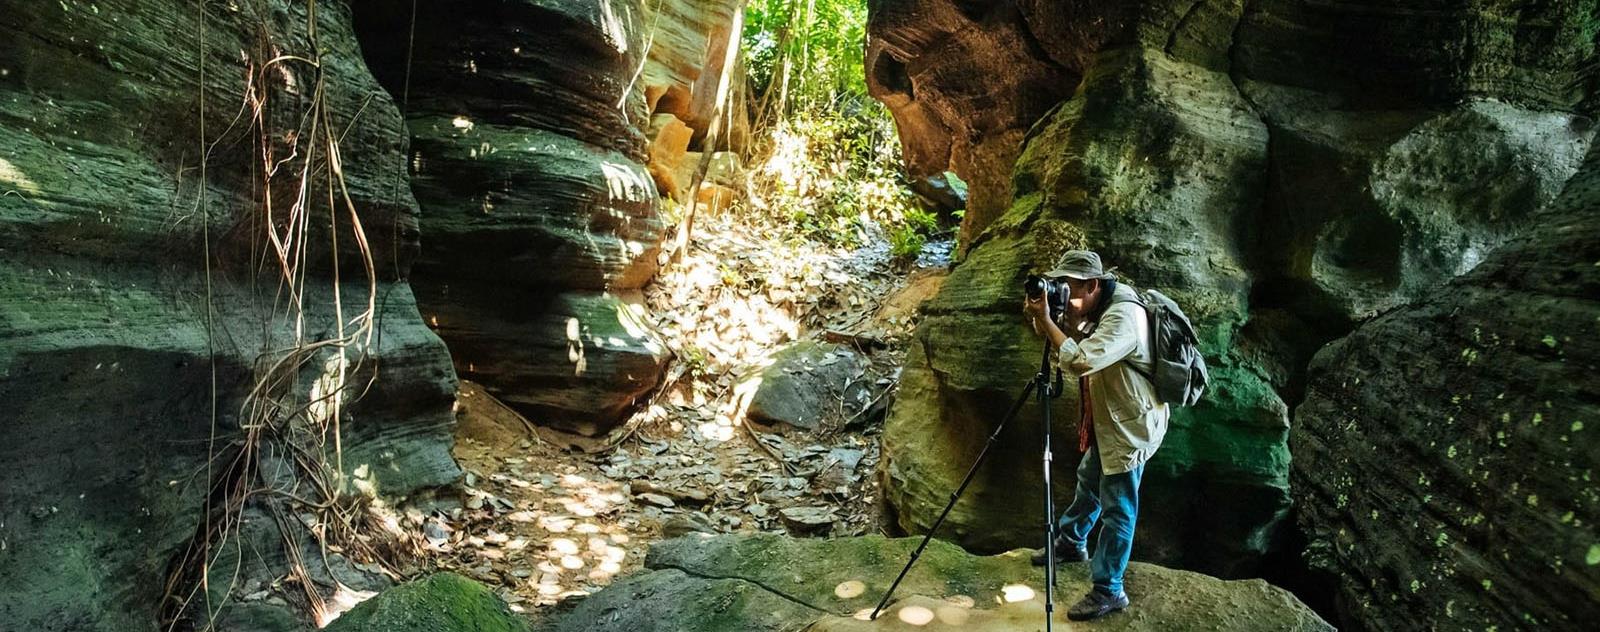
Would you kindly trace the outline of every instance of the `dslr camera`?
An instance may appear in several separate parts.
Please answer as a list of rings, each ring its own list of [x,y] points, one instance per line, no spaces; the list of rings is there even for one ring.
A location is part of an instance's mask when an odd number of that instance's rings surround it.
[[[1029,275],[1025,281],[1024,288],[1028,299],[1036,299],[1042,295],[1046,297],[1050,320],[1057,320],[1066,310],[1070,291],[1068,284],[1063,281],[1058,281],[1037,275]]]

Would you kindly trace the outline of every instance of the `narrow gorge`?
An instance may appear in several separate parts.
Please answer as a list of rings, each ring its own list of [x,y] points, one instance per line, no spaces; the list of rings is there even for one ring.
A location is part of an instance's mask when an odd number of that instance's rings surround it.
[[[1583,630],[1600,614],[1600,343],[1599,5],[1593,0],[444,0],[0,0],[0,463],[0,630],[84,631],[515,630],[1038,630],[1049,609],[1061,630]],[[1075,248],[1099,252],[1119,282],[1169,295],[1190,318],[1210,379],[1199,404],[1172,407],[1164,439],[1144,469],[1125,609],[1091,622],[1067,621],[1067,606],[1102,584],[1091,564],[1062,563],[1052,594],[1027,551],[1044,543],[1043,412],[1031,403],[995,432],[1038,366],[1041,340],[1023,316],[1024,281]],[[1072,379],[1052,408],[1054,507],[1072,502],[1082,400]],[[883,618],[869,616],[894,584]]]

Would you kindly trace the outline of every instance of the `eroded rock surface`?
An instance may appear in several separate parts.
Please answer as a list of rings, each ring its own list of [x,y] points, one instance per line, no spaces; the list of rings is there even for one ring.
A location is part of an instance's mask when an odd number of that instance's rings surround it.
[[[1318,354],[1310,370],[1313,376],[1291,443],[1295,456],[1293,479],[1312,564],[1340,578],[1340,610],[1375,629],[1526,628],[1579,629],[1600,614],[1595,595],[1600,582],[1600,498],[1594,478],[1600,452],[1594,419],[1600,414],[1600,389],[1593,373],[1600,368],[1600,347],[1593,336],[1600,321],[1600,154],[1591,152],[1583,168],[1549,209],[1533,217],[1531,229],[1491,254],[1469,272],[1418,300],[1372,321]]]
[[[483,2],[418,2],[413,50],[395,36],[411,26],[411,6],[372,2],[358,3],[357,13],[367,59],[392,94],[408,94],[405,113],[413,142],[410,162],[412,187],[423,210],[424,246],[413,277],[424,316],[450,347],[456,369],[536,423],[592,437],[612,428],[658,380],[668,353],[644,323],[638,291],[654,274],[663,230],[655,184],[645,169],[647,116],[644,92],[636,77],[644,61],[647,30],[642,2]]]
[[[540,628],[551,631],[787,630],[980,629],[987,631],[1038,630],[1044,616],[1043,569],[1032,567],[1024,550],[986,557],[973,556],[946,542],[934,540],[896,591],[896,597],[876,622],[866,619],[918,544],[918,539],[887,539],[875,536],[821,540],[766,536],[713,536],[694,534],[654,545],[646,563],[648,569],[583,600],[572,611]],[[1332,630],[1330,626],[1288,593],[1259,580],[1223,581],[1194,573],[1135,563],[1128,572],[1127,589],[1136,606],[1096,623],[1096,628],[1118,630],[1195,629],[1216,626],[1231,630]],[[1066,629],[1065,602],[1079,597],[1090,588],[1084,564],[1061,567],[1057,587],[1056,625]]]
[[[329,423],[340,430],[302,448],[325,451],[329,467],[341,460],[349,477],[388,502],[453,481],[460,473],[448,454],[454,377],[443,344],[423,325],[403,277],[418,249],[416,206],[404,186],[404,127],[396,108],[363,65],[343,2],[319,2],[316,21],[322,71],[278,55],[313,56],[305,2],[205,3],[181,1],[9,3],[0,17],[0,153],[0,418],[0,489],[0,628],[39,630],[152,630],[177,556],[200,530],[207,496],[231,465],[269,469],[282,490],[307,483],[284,454],[269,454],[263,438],[259,452],[238,452],[252,432],[277,433]],[[286,221],[307,151],[326,175],[327,129],[298,128],[316,90],[341,136],[342,178],[359,224],[369,236],[377,284],[369,287],[348,205],[329,206],[327,177],[311,177],[306,232],[295,233]],[[375,331],[345,348],[343,373],[337,347],[326,346],[279,372],[269,370],[296,342],[334,341],[370,302]],[[285,290],[268,232],[309,245],[295,278],[303,314]],[[258,380],[277,381],[265,418],[241,408],[242,399]],[[290,572],[272,550],[261,550],[269,580]],[[283,167],[270,188],[262,186],[262,151]],[[259,603],[268,616],[295,622],[298,610]],[[200,593],[178,580],[175,600]],[[235,587],[219,580],[212,585],[214,599]]]

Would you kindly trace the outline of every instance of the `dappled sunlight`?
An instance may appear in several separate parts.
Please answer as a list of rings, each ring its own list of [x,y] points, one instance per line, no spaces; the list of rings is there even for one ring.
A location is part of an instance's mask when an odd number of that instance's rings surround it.
[[[319,427],[325,426],[339,416],[345,394],[345,377],[349,364],[347,356],[342,351],[330,355],[323,363],[322,371],[312,385],[310,392],[310,403],[307,411],[310,418]]]
[[[587,369],[587,360],[585,356],[584,343],[581,336],[581,325],[578,319],[573,316],[566,319],[565,331],[568,349],[568,359],[573,364],[574,376],[583,376]]]
[[[1033,600],[1036,596],[1036,591],[1029,586],[1018,584],[1012,584],[1002,587],[1002,595],[997,599],[1003,599],[1004,603],[1013,603]]]
[[[947,605],[935,608],[935,614],[939,621],[944,624],[957,626],[966,624],[972,614],[970,609],[951,605]]]
[[[600,4],[601,12],[601,27],[608,41],[618,53],[626,54],[629,50],[627,24],[624,20],[618,17],[617,12],[610,0],[601,0]],[[622,10],[631,11],[628,7],[624,6]]]
[[[655,190],[648,174],[634,164],[622,164],[607,161],[599,163],[607,184],[607,190],[611,201],[622,201],[632,203],[643,203],[655,196]]]
[[[863,581],[857,580],[849,580],[840,583],[835,587],[834,592],[835,596],[841,599],[850,599],[862,595],[865,591],[866,587]]]
[[[921,626],[926,625],[934,620],[934,613],[927,608],[920,606],[908,606],[899,609],[897,613],[899,620],[908,624],[916,626]]]
[[[334,593],[324,601],[323,608],[313,613],[316,627],[320,629],[331,623],[343,614],[363,602],[377,595],[377,592],[355,590],[342,584],[337,584]]]
[[[37,195],[40,191],[38,185],[12,163],[0,157],[0,188],[6,188],[30,195]]]

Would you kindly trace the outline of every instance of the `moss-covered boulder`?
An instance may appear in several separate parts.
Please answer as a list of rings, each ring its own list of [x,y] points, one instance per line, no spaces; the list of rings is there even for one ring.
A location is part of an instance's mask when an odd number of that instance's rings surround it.
[[[1026,551],[978,557],[944,541],[933,540],[897,589],[896,596],[876,622],[867,618],[920,542],[913,538],[891,539],[875,536],[834,539],[797,539],[767,535],[750,536],[697,534],[656,544],[646,558],[646,570],[583,600],[573,610],[543,627],[546,632],[669,631],[731,632],[735,631],[912,629],[979,629],[991,632],[1037,630],[1044,615],[1043,569],[1031,566]],[[1332,629],[1290,594],[1259,580],[1224,581],[1194,573],[1135,563],[1129,570],[1126,584],[1134,606],[1096,625],[1107,630],[1155,630],[1220,628],[1231,630],[1318,631]],[[1065,608],[1090,588],[1085,564],[1061,566],[1055,594],[1057,625],[1066,628]]]
[[[1532,218],[1536,227],[1489,256],[1472,271],[1414,303],[1373,320],[1316,356],[1307,400],[1296,410],[1299,422],[1293,434],[1295,488],[1312,564],[1338,578],[1338,603],[1344,615],[1379,629],[1579,629],[1600,617],[1600,489],[1595,474],[1600,465],[1600,342],[1600,152],[1591,151],[1584,167],[1549,210]]]
[[[411,630],[433,632],[527,632],[530,628],[528,621],[510,611],[505,602],[483,585],[452,573],[441,572],[385,591],[344,613],[323,629],[329,632],[395,632]]]

